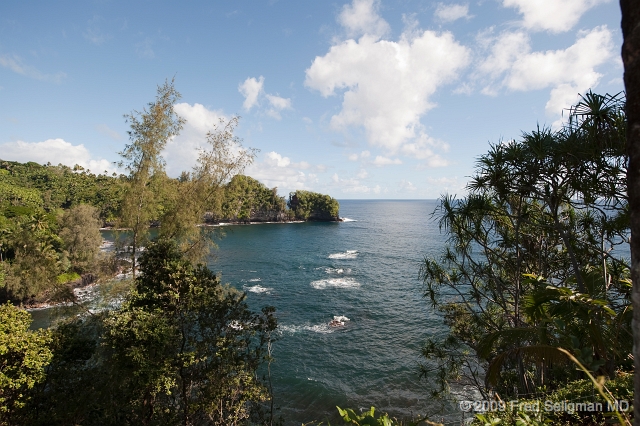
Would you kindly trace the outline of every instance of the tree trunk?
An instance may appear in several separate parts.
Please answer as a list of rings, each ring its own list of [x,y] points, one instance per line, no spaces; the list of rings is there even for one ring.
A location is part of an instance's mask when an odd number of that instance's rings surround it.
[[[627,132],[627,152],[629,159],[627,178],[627,190],[630,208],[631,250],[631,265],[633,317],[632,327],[633,331],[634,381],[634,405],[637,414],[640,407],[640,2],[636,0],[620,0],[622,15],[622,20],[621,24],[623,36],[622,57],[624,68],[624,80],[627,100],[626,111],[628,123]],[[640,415],[635,414],[634,419],[634,425],[640,426]]]

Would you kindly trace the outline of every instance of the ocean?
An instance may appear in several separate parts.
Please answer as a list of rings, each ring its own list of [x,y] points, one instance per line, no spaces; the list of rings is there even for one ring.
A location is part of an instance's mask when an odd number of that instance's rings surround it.
[[[409,417],[436,411],[444,402],[430,398],[427,380],[419,378],[420,349],[427,337],[445,332],[441,319],[423,298],[419,270],[424,256],[436,256],[443,248],[445,239],[431,215],[436,206],[436,200],[341,200],[340,215],[345,221],[337,223],[298,223],[241,225],[221,227],[225,235],[217,241],[218,248],[208,266],[220,275],[223,281],[247,292],[247,304],[256,311],[267,305],[275,306],[279,324],[278,340],[273,345],[272,379],[278,415],[282,415],[286,425],[337,418],[336,406],[358,410],[375,406],[377,410],[398,417]],[[336,316],[345,326],[331,327],[327,324]]]
[[[420,349],[429,336],[444,334],[446,330],[439,315],[423,296],[419,272],[424,256],[437,256],[444,246],[446,237],[431,216],[437,204],[436,200],[341,200],[340,207],[341,222],[282,223],[222,226],[214,228],[217,247],[207,265],[226,283],[246,292],[248,304],[255,312],[268,305],[275,307],[279,325],[272,351],[271,372],[277,417],[282,416],[286,425],[298,425],[315,421],[338,423],[337,406],[358,411],[376,407],[376,412],[387,412],[394,417],[409,418],[441,411],[448,403],[430,398],[428,380],[419,377]],[[47,327],[60,312],[54,308],[31,311],[34,321],[32,328]],[[344,326],[330,327],[329,322],[335,318],[343,322]],[[106,231],[103,238],[113,239],[113,233]]]

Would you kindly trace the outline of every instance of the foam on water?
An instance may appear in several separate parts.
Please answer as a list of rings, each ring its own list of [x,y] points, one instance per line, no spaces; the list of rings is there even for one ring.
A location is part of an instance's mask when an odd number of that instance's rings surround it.
[[[302,332],[306,331],[324,334],[332,333],[333,329],[327,324],[318,324],[316,325],[279,325],[278,328],[283,332],[292,333]]]
[[[250,282],[257,282],[261,281],[261,278],[253,278],[248,280]]]
[[[243,286],[244,289],[249,292],[261,294],[261,293],[270,294],[270,291],[274,289],[273,288],[269,288],[263,287],[259,285],[254,285],[256,286],[247,287]]]
[[[341,218],[342,222],[356,222],[357,220],[344,217]]]
[[[340,322],[350,321],[350,319],[345,316],[335,316],[332,318],[336,321],[342,321]]]
[[[327,257],[330,259],[354,259],[358,256],[358,251],[356,250],[347,250],[346,252],[336,253],[331,254]]]
[[[329,279],[318,280],[311,282],[311,286],[316,289],[321,290],[329,288],[353,288],[360,287],[360,283],[359,283],[352,278],[333,278]]]
[[[352,270],[350,269],[352,268],[332,268],[326,267],[328,268],[324,268],[326,273],[329,274],[350,274]]]

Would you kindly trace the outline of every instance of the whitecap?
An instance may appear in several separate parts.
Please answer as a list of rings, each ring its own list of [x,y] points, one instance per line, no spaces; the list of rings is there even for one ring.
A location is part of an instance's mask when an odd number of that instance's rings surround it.
[[[327,257],[330,259],[354,259],[358,256],[358,251],[356,250],[347,250],[346,252],[336,253],[331,254]]]
[[[250,282],[257,282],[261,281],[261,278],[253,278],[248,280]]]
[[[345,316],[335,316],[332,318],[336,321],[344,322],[346,321],[350,321],[350,319]]]
[[[356,222],[357,220],[349,218],[343,217],[341,218],[342,222]]]
[[[306,331],[318,333],[325,334],[333,332],[333,330],[326,324],[318,324],[316,325],[279,325],[278,327],[281,331],[291,333]]]
[[[261,294],[261,293],[270,294],[270,291],[274,289],[273,288],[269,288],[263,287],[259,285],[254,285],[256,286],[246,287],[242,286],[245,290],[249,292]]]
[[[349,268],[330,268],[328,267],[324,269],[327,274],[349,274],[351,273],[351,269]]]
[[[359,283],[352,278],[333,278],[331,279],[327,279],[319,280],[311,282],[311,286],[316,289],[321,290],[329,288],[351,288],[360,287],[360,283]]]

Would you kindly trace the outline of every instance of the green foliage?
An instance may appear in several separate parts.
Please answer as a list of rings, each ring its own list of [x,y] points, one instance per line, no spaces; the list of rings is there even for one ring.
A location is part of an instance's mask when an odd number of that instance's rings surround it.
[[[64,273],[57,276],[56,279],[58,284],[63,284],[77,280],[81,278],[81,277],[78,273],[74,272],[70,272],[68,273]]]
[[[104,174],[96,175],[78,166],[74,169],[61,165],[56,166],[48,165],[44,166],[33,163],[19,163],[0,160],[0,171],[5,172],[0,175],[0,210],[11,211],[13,207],[20,207],[32,209],[43,208],[48,211],[63,208],[67,209],[78,204],[89,204],[99,209],[101,219],[107,221],[113,220],[119,210],[122,197],[122,179],[117,177],[111,177]]]
[[[611,424],[611,420],[615,417],[608,407],[607,402],[594,388],[593,382],[587,378],[562,384],[557,390],[545,394],[543,398],[536,399],[528,398],[517,399],[517,403],[512,408],[507,400],[504,411],[492,411],[482,414],[476,414],[476,418],[471,424],[476,426],[517,424],[522,425],[544,425],[548,424],[569,426],[577,424],[602,425]],[[613,399],[620,401],[625,400],[631,404],[633,400],[633,375],[623,373],[606,382],[606,388],[611,392]],[[576,408],[576,403],[586,403],[601,404],[601,410],[589,411]],[[523,411],[524,406],[539,408],[538,410]],[[553,408],[554,404],[558,404],[556,409]]]
[[[31,319],[30,313],[8,304],[0,305],[0,424],[13,424],[12,420],[28,401],[28,391],[45,379],[45,368],[52,358],[52,352],[48,346],[50,342],[50,332],[45,330],[33,331],[29,330]]]
[[[61,228],[59,234],[64,243],[64,251],[73,266],[74,270],[82,273],[91,269],[95,264],[96,260],[102,241],[102,237],[99,230],[101,223],[98,214],[98,210],[94,207],[84,204],[74,206],[70,209],[65,211],[61,220]]]
[[[299,190],[289,195],[288,206],[293,212],[295,218],[301,220],[337,220],[339,212],[339,205],[338,201],[330,197],[330,196],[308,191]]]
[[[63,267],[60,257],[62,241],[55,233],[56,222],[49,216],[41,212],[31,217],[22,217],[12,223],[11,228],[5,228],[3,235],[3,250],[6,245],[9,249],[4,252],[5,290],[9,298],[23,300],[41,293],[51,288],[56,282],[56,278],[62,271]]]
[[[625,185],[626,165],[624,138],[626,123],[623,101],[616,96],[588,94],[570,112],[570,123],[558,132],[540,128],[522,136],[521,140],[493,145],[488,153],[479,158],[475,175],[468,185],[469,195],[462,199],[444,195],[436,212],[442,229],[449,234],[448,246],[438,259],[425,259],[420,273],[425,283],[425,295],[442,313],[451,334],[444,340],[433,340],[425,348],[425,373],[435,370],[442,390],[452,378],[474,386],[486,396],[490,385],[506,397],[516,387],[520,393],[529,393],[539,386],[553,387],[567,379],[576,378],[580,375],[566,366],[566,359],[555,348],[566,347],[592,371],[611,377],[617,369],[630,369],[631,333],[630,291],[627,260],[614,254],[614,249],[628,242],[629,216]]]
[[[139,250],[148,240],[148,228],[151,222],[158,221],[162,213],[162,198],[167,178],[164,172],[165,163],[161,153],[169,139],[179,134],[185,120],[175,113],[174,106],[181,96],[174,87],[173,80],[157,88],[156,100],[141,111],[134,111],[124,117],[130,124],[129,136],[131,141],[120,154],[123,159],[120,165],[129,171],[122,203],[119,226],[130,229],[130,240],[132,271],[135,278],[136,271],[136,257]]]
[[[270,189],[255,179],[242,175],[236,175],[231,180],[224,188],[224,200],[222,206],[221,217],[227,219],[233,219],[248,220],[257,216],[261,216],[267,218],[267,220],[277,220],[284,217],[286,204],[283,197],[277,196],[277,188]]]
[[[256,375],[256,370],[264,359],[268,337],[277,325],[271,308],[265,308],[261,316],[250,312],[243,300],[245,296],[232,289],[221,285],[219,279],[203,266],[193,267],[178,250],[175,243],[164,240],[149,245],[140,260],[141,275],[136,278],[135,286],[122,308],[110,315],[106,322],[105,342],[113,353],[113,364],[121,381],[118,393],[124,399],[118,403],[124,415],[132,423],[191,424],[206,420],[214,424],[235,424],[249,417],[249,402],[268,399],[268,392]]]

